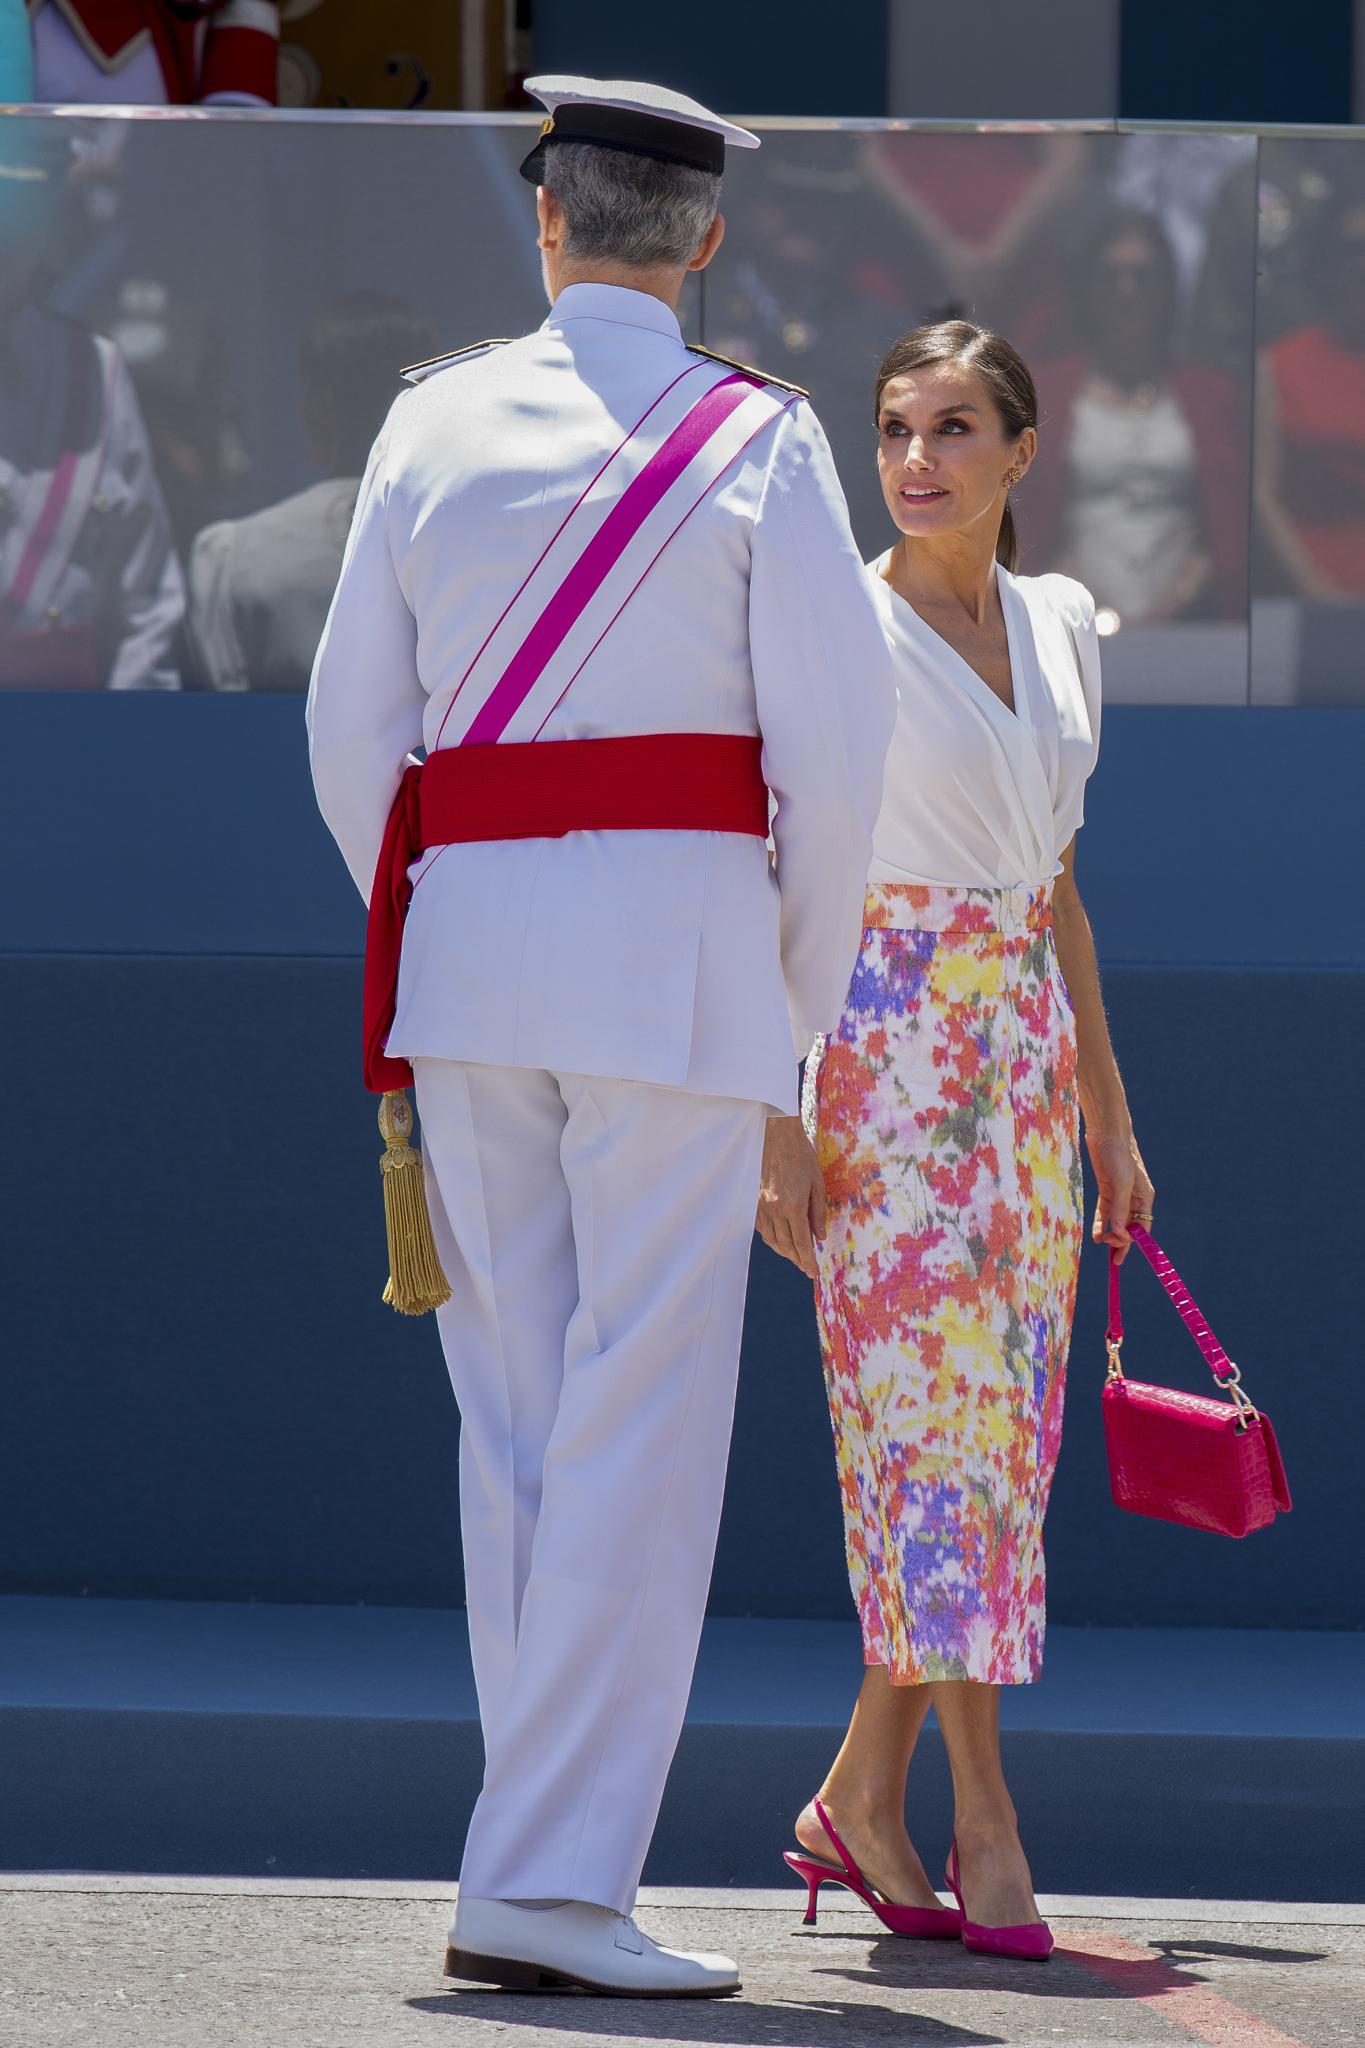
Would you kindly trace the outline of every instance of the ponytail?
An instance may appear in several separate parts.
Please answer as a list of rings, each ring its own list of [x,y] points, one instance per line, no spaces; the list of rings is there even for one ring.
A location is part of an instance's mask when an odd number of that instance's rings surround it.
[[[1016,526],[1012,506],[1007,497],[997,542],[996,561],[1012,574],[1017,572],[1020,558],[1020,551]]]

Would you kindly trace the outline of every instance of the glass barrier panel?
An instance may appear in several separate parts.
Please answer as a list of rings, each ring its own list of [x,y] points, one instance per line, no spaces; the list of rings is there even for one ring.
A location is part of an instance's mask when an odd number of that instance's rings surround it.
[[[516,172],[529,132],[519,127],[338,120],[0,117],[0,422],[0,685],[24,688],[303,690],[337,573],[360,474],[406,363],[486,337],[524,332],[545,314],[531,192]]]
[[[878,365],[894,340],[924,323],[966,318],[996,329],[1021,353],[1036,379],[1040,410],[1038,458],[1016,496],[1023,573],[1067,572],[1093,589],[1106,635],[1106,696],[1121,702],[1241,703],[1247,699],[1247,520],[1255,200],[1254,139],[1204,135],[946,132],[767,132],[758,155],[736,154],[727,175],[727,241],[703,288],[706,343],[807,386],[833,443],[861,547],[874,558],[896,537],[879,485],[873,399]]]
[[[405,360],[537,325],[544,311],[530,191],[516,173],[532,128],[518,124],[175,115],[71,118],[0,116],[0,687],[299,690],[305,686],[366,453]],[[950,132],[766,128],[761,153],[736,153],[726,187],[727,244],[685,306],[685,328],[715,348],[808,386],[834,445],[862,547],[875,557],[892,536],[877,477],[872,385],[888,344],[921,322],[967,314],[999,328],[1031,364],[1040,394],[1040,454],[1016,496],[1024,573],[1064,570],[1089,583],[1104,614],[1107,694],[1115,701],[1245,702],[1247,694],[1247,559],[1256,141],[1217,135]]]
[[[1261,142],[1252,604],[1252,701],[1261,704],[1365,705],[1365,287],[1365,145],[1349,139],[1267,137]]]

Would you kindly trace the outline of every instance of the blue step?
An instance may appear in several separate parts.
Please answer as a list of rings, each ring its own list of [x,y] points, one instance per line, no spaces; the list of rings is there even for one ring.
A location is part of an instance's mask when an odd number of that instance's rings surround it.
[[[14,1597],[0,1599],[0,1868],[450,1880],[481,1770],[481,1750],[462,1610]],[[1131,1896],[1346,1900],[1365,1898],[1365,1636],[1310,1631],[1052,1629],[1043,1680],[1002,1694],[1007,1763],[1040,1891]],[[819,1779],[843,1731],[862,1672],[858,1630],[848,1622],[714,1619],[707,1623],[693,1699],[645,1878],[653,1884],[763,1885],[778,1881],[792,1817]],[[950,1827],[949,1783],[940,1738],[928,1729],[911,1775],[910,1822],[927,1859],[942,1853]]]

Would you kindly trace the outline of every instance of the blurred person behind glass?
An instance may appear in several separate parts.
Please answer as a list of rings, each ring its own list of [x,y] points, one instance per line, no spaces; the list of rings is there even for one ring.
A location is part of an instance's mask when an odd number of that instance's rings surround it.
[[[1297,596],[1331,602],[1365,597],[1365,178],[1357,171],[1336,187],[1311,225],[1305,277],[1316,311],[1263,350],[1258,380],[1256,508],[1260,530],[1284,582]]]
[[[1078,346],[1039,369],[1036,380],[1052,446],[1031,474],[1022,519],[1030,562],[1038,569],[1058,570],[1087,584],[1098,602],[1128,623],[1242,616],[1246,603],[1245,504],[1249,481],[1244,399],[1230,376],[1211,365],[1175,361],[1179,303],[1178,270],[1167,234],[1155,214],[1124,207],[1110,214],[1084,248],[1076,274],[1070,330]]]
[[[42,303],[43,272],[56,244],[71,157],[67,140],[42,121],[0,121],[0,686],[12,688],[178,688],[172,649],[184,611],[183,583],[143,421],[127,369],[115,344]]]
[[[198,534],[189,559],[190,632],[203,682],[217,690],[304,691],[342,565],[344,548],[370,448],[399,385],[399,369],[435,352],[435,331],[423,317],[400,301],[368,288],[339,299],[316,317],[304,334],[300,355],[304,425],[322,481],[243,519],[216,523]]]
[[[879,210],[866,204],[861,139],[822,135],[820,152],[813,155],[808,135],[768,135],[756,164],[743,167],[743,199],[727,229],[726,260],[715,280],[707,273],[704,301],[705,343],[725,357],[766,366],[810,391],[839,464],[855,527],[873,531],[881,497],[856,460],[867,439],[865,389],[884,350],[888,317],[879,274],[868,284],[869,268],[887,239]],[[894,302],[899,309],[909,289],[902,278],[895,287]]]
[[[46,103],[274,105],[277,97],[278,0],[30,0],[35,74],[33,98]]]
[[[1207,272],[1213,239],[1221,232],[1246,266],[1237,278],[1237,295],[1243,303],[1250,278],[1247,233],[1254,213],[1245,184],[1248,173],[1254,185],[1256,138],[1213,133],[1176,134],[1147,131],[1116,137],[1114,168],[1109,184],[1111,204],[1119,209],[1159,217],[1169,242],[1178,275],[1185,312],[1181,332],[1187,328]],[[1230,189],[1236,196],[1241,218],[1229,218],[1226,202]]]
[[[844,477],[855,530],[871,538],[883,514],[880,492],[859,458],[867,433],[864,389],[883,353],[889,325],[912,328],[927,320],[990,309],[1032,351],[1059,347],[1064,251],[1095,207],[1089,139],[1072,135],[924,134],[878,133],[865,136],[769,136],[756,166],[745,166],[746,205],[732,220],[723,274],[705,284],[705,336],[708,346],[741,361],[766,363],[812,391]]]
[[[864,154],[865,190],[880,203],[875,249],[862,264],[859,281],[865,293],[912,324],[930,318],[968,317],[1007,308],[1017,345],[1033,353],[1058,347],[1063,253],[1091,209],[1094,157],[1087,138],[1072,134],[890,133],[868,136]]]

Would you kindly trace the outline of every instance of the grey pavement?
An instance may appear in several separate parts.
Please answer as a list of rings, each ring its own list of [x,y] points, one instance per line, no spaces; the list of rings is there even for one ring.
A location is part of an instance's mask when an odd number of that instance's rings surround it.
[[[1213,2048],[1330,2048],[1365,2041],[1365,1907],[1186,1900],[1046,1899],[1060,1948],[1048,1965],[1003,1964],[969,1956],[954,1943],[920,1944],[883,1937],[857,1902],[823,1903],[817,1932],[800,1928],[798,1892],[655,1891],[644,1895],[638,1916],[650,1931],[675,1944],[726,1949],[742,1960],[743,1995],[714,2003],[605,2001],[571,1993],[535,1997],[448,1986],[439,1973],[450,1893],[437,1885],[22,1874],[0,1875],[0,2043],[10,2048],[400,2048],[615,2048],[623,2042],[730,2044],[730,2048],[858,2048],[864,2041],[980,2048],[1086,2048],[1112,2043],[1148,2048],[1203,2041]]]

